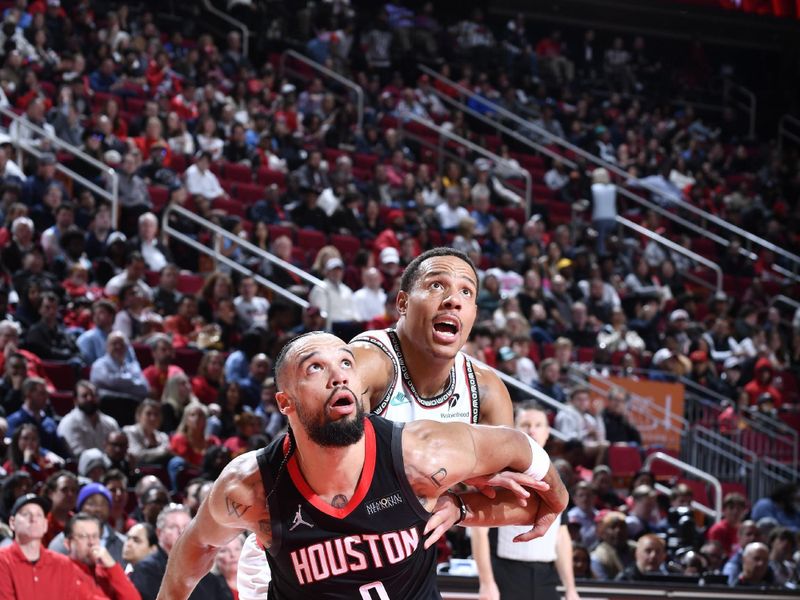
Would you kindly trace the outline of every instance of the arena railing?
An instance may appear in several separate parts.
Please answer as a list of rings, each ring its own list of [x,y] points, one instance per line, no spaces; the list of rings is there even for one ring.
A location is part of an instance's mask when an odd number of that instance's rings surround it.
[[[674,242],[663,236],[637,224],[624,217],[617,215],[616,222],[623,226],[649,238],[677,253],[683,255],[713,271],[716,275],[716,285],[712,286],[707,282],[701,278],[697,278],[690,273],[683,273],[682,275],[718,292],[722,291],[723,279],[723,274],[721,269],[718,265],[699,254],[684,247]]]
[[[17,161],[22,168],[22,152],[27,152],[38,159],[45,151],[26,138],[21,138],[20,134],[23,128],[37,135],[39,139],[47,140],[53,147],[53,152],[62,151],[96,168],[107,177],[111,190],[101,187],[57,160],[56,167],[57,171],[76,181],[96,195],[108,200],[111,206],[112,221],[115,227],[118,225],[119,209],[119,177],[115,169],[91,156],[79,148],[70,144],[58,137],[50,134],[27,119],[24,115],[18,114],[4,107],[0,107],[0,114],[9,119],[12,123],[16,123],[16,128],[9,127],[11,142],[17,150]]]
[[[727,78],[723,81],[723,102],[727,105],[732,105],[746,112],[748,116],[748,138],[752,140],[755,139],[756,120],[757,112],[757,99],[755,93],[750,89]]]
[[[711,509],[704,504],[693,499],[691,507],[708,515],[715,521],[721,520],[722,514],[722,504],[723,496],[721,483],[717,478],[702,470],[697,468],[686,462],[659,451],[653,453],[646,457],[643,466],[643,470],[650,471],[654,462],[663,462],[680,470],[693,477],[704,481],[710,485],[714,491],[713,500],[714,507]],[[657,483],[655,488],[659,491],[668,495],[670,492],[670,488]]]
[[[738,443],[708,428],[698,424],[693,424],[686,432],[685,441],[681,454],[682,460],[704,471],[712,474],[722,481],[736,481],[744,483],[747,487],[749,497],[757,499],[759,490],[762,486],[760,482],[760,463],[758,454],[743,447]]]
[[[246,24],[234,18],[229,14],[213,5],[212,0],[203,0],[203,5],[207,11],[239,30],[242,35],[242,53],[245,57],[249,57],[249,49],[250,31]]]
[[[357,113],[357,129],[360,133],[363,127],[365,103],[365,97],[363,89],[357,84],[346,77],[294,50],[287,50],[281,55],[280,62],[280,71],[283,76],[287,71],[291,71],[297,78],[304,79],[303,75],[287,66],[287,59],[291,58],[308,66],[324,77],[331,79],[351,90],[355,96]]]
[[[501,118],[505,119],[528,131],[534,132],[542,138],[578,156],[599,167],[603,167],[627,183],[630,176],[616,165],[605,161],[599,157],[538,126],[488,99],[481,96],[424,65],[420,64],[417,69],[443,84],[457,91],[461,97],[475,99],[492,110],[493,116],[484,118],[485,123],[493,123],[496,130]],[[722,219],[681,199],[674,198],[670,203],[676,207],[691,213],[698,217],[701,223],[711,223],[727,232],[728,236],[736,236],[745,241],[739,253],[751,260],[755,260],[758,256],[750,248],[754,246],[769,250],[784,259],[791,265],[791,270],[777,264],[772,268],[778,273],[795,281],[800,281],[800,257],[764,239]],[[714,235],[701,227],[691,229],[725,247],[730,246],[730,238]],[[645,205],[642,198],[636,194],[621,192],[624,188],[617,186],[621,194],[632,201]],[[637,180],[637,186],[647,190],[657,196],[661,196],[661,191]],[[519,140],[536,151],[541,144]],[[672,211],[658,211],[667,218],[675,220]],[[433,87],[433,91],[441,100],[447,95]],[[460,102],[460,110],[468,109],[466,103]],[[558,159],[566,163],[566,157]]]
[[[428,120],[409,113],[405,122],[401,119],[398,125],[398,132],[405,137],[411,138],[416,142],[434,149],[425,138],[410,131],[404,126],[409,120],[430,129],[437,137],[436,148],[440,171],[442,169],[445,156],[472,167],[472,163],[457,155],[447,151],[447,142],[453,142],[484,158],[490,159],[497,166],[501,166],[509,172],[517,173],[525,182],[524,189],[520,190],[510,182],[505,181],[504,185],[515,188],[520,192],[523,200],[522,207],[525,211],[525,219],[529,218],[532,195],[532,176],[525,168],[516,167],[502,157]]]
[[[251,255],[267,261],[274,266],[282,268],[292,273],[313,287],[320,287],[325,291],[328,306],[332,305],[330,293],[323,281],[255,245],[233,233],[181,206],[170,204],[165,208],[162,217],[162,233],[210,257],[216,262],[224,265],[244,275],[252,276],[256,282],[294,304],[304,309],[310,306],[307,300],[276,284],[257,272],[223,255],[214,247],[210,247],[173,227],[169,221],[169,216],[174,213],[199,225],[201,229],[213,233],[215,237],[215,244],[224,239],[239,246]],[[326,314],[326,328],[329,332],[332,327],[331,316]]]
[[[792,142],[797,145],[800,145],[800,119],[797,118],[789,114],[783,114],[779,120],[778,125],[777,139],[779,150],[783,150],[785,142],[788,141]]]
[[[751,414],[743,413],[738,414],[744,429],[731,435],[730,440],[737,443],[744,449],[756,452],[758,456],[780,457],[784,462],[788,460],[793,470],[798,473],[800,445],[800,435],[794,428],[777,418],[761,413],[756,412]],[[685,387],[685,412],[690,422],[717,426],[720,415],[724,409],[722,404],[730,399],[687,378],[679,378]]]

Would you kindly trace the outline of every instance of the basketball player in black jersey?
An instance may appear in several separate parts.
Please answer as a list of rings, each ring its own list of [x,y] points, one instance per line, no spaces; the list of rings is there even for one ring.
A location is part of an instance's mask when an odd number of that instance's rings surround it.
[[[427,599],[439,598],[435,583],[435,556],[432,542],[451,512],[462,515],[462,525],[538,524],[520,537],[520,541],[542,536],[550,522],[543,515],[556,515],[565,508],[568,496],[560,482],[555,490],[541,480],[551,467],[547,454],[526,435],[514,429],[419,421],[401,426],[376,416],[366,417],[360,397],[364,392],[353,353],[343,341],[329,334],[314,333],[290,341],[276,362],[279,408],[287,416],[292,430],[267,448],[240,456],[226,467],[194,519],[171,552],[159,600],[184,600],[212,565],[217,549],[243,530],[254,531],[265,548],[273,575],[268,598],[299,600],[306,598]],[[479,493],[456,495],[447,491],[453,484],[505,470],[517,472],[517,481],[534,492],[522,504],[510,490],[499,490],[493,499]]]

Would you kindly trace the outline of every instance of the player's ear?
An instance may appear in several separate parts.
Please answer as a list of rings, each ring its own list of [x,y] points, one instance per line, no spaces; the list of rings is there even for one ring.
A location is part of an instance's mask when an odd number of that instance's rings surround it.
[[[291,411],[291,404],[289,396],[283,391],[278,391],[275,396],[276,403],[278,406],[280,412],[284,415]]]
[[[400,315],[404,315],[406,311],[408,302],[408,293],[402,290],[398,292],[396,300],[396,306],[397,310]]]

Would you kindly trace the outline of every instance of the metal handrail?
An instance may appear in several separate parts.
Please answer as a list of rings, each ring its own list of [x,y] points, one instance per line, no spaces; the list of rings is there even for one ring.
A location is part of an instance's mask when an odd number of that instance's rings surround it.
[[[111,205],[112,223],[116,227],[118,223],[119,203],[119,177],[115,169],[91,156],[79,148],[53,135],[31,122],[23,115],[18,114],[7,108],[0,107],[0,113],[18,124],[15,130],[16,136],[11,140],[19,151],[24,150],[38,158],[43,154],[40,149],[24,140],[19,138],[20,128],[25,127],[52,143],[58,148],[66,151],[85,162],[97,168],[109,178],[111,186],[111,191],[103,188],[71,169],[60,163],[56,163],[56,169],[79,183],[94,193],[109,200]]]
[[[717,512],[713,509],[703,504],[696,500],[692,500],[690,504],[691,508],[700,512],[715,520],[718,520]],[[661,483],[655,482],[654,489],[660,493],[668,497],[673,489]]]
[[[480,97],[481,102],[491,108],[495,112],[525,128],[533,131],[550,141],[568,150],[594,164],[605,168],[625,181],[629,179],[628,173],[618,167],[552,133],[521,117],[488,99]],[[800,266],[800,256],[792,254],[770,242],[693,205],[681,200],[676,199],[673,204],[694,213],[739,237],[769,250]],[[467,97],[476,97],[475,93],[458,83],[423,65],[417,65],[421,71],[452,88]],[[645,183],[640,183],[641,187],[655,194],[660,194],[658,190]],[[743,248],[742,254],[752,259],[752,253]],[[638,202],[641,198],[632,194],[631,199]],[[440,97],[444,95],[434,88],[434,92]],[[714,240],[718,243],[725,238],[719,238]],[[730,245],[728,240],[725,246]]]
[[[356,94],[357,112],[357,127],[358,131],[362,131],[364,118],[365,96],[362,88],[351,80],[298,52],[293,50],[287,50],[281,55],[280,62],[280,70],[281,74],[285,73],[287,56],[299,61],[314,69],[329,78],[333,79],[342,85],[352,90]]]
[[[249,42],[250,32],[246,24],[234,18],[225,12],[219,9],[212,4],[211,0],[203,0],[204,8],[222,20],[242,31],[242,52],[244,56],[249,56]]]
[[[755,139],[755,132],[757,109],[757,99],[754,92],[742,85],[734,83],[730,79],[726,79],[724,83],[723,98],[725,102],[733,102],[740,108],[747,111],[749,119],[748,138]],[[741,96],[747,99],[745,100],[733,98],[733,92],[737,92]]]
[[[566,405],[558,401],[527,384],[495,368],[490,366],[473,356],[470,356],[470,361],[495,373],[504,383],[522,391],[531,396],[541,404],[547,406],[557,412],[568,407]],[[567,437],[555,428],[551,427],[550,432],[554,437],[562,441],[567,441]]]
[[[789,126],[796,131],[800,132],[800,119],[788,114],[783,114],[779,120],[778,125],[777,141],[779,150],[783,151],[783,143],[785,138],[795,143],[800,145],[800,134],[789,130]]]
[[[494,128],[498,131],[524,144],[531,146],[537,151],[553,159],[558,161],[571,168],[577,167],[577,163],[526,137],[502,124],[489,118],[477,111],[445,94],[437,94],[438,98],[451,106],[455,109],[468,114],[474,118]]]
[[[506,159],[436,124],[430,121],[409,113],[407,120],[413,121],[426,127],[438,134],[441,143],[442,138],[446,138],[459,144],[484,157],[492,160],[496,165],[500,165],[512,172],[518,173],[525,180],[525,200],[524,205],[526,220],[530,215],[530,208],[532,197],[532,178],[530,173],[525,169],[521,167],[516,167]],[[402,130],[402,121],[398,127]]]
[[[653,462],[658,461],[664,462],[681,470],[692,476],[705,481],[713,487],[715,492],[714,497],[714,508],[716,513],[715,520],[719,520],[722,515],[722,489],[720,481],[715,477],[695,467],[690,464],[659,451],[653,453],[646,457],[643,467],[644,470],[650,470]]]
[[[307,308],[310,304],[306,299],[302,298],[246,267],[221,254],[212,248],[203,244],[171,226],[169,222],[169,215],[174,212],[196,223],[204,229],[238,244],[250,253],[290,272],[315,287],[324,289],[330,308],[331,304],[330,292],[324,284],[324,281],[302,270],[253,244],[248,241],[177,204],[171,203],[165,209],[162,216],[162,232],[202,252],[216,260],[243,274],[252,275],[257,282],[302,308]],[[330,310],[326,316],[326,329],[330,331],[332,326]]]
[[[783,303],[788,305],[796,310],[800,308],[800,301],[794,299],[781,294],[775,296],[771,299],[770,306],[773,306],[774,304]]]
[[[672,241],[665,237],[637,224],[622,216],[617,216],[616,221],[620,224],[635,231],[640,234],[650,238],[672,250],[690,258],[695,261],[705,266],[716,273],[716,290],[721,292],[722,288],[723,275],[721,268],[717,264],[694,252]]]

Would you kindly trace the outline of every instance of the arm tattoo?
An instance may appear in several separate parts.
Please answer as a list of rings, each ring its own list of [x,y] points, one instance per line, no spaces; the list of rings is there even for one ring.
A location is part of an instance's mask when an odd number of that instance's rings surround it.
[[[225,496],[225,500],[226,504],[227,512],[229,516],[235,516],[240,519],[247,511],[251,506],[249,505],[246,506],[234,500],[228,496]]]
[[[446,478],[447,474],[447,470],[442,467],[434,473],[429,476],[432,482],[438,487],[442,487],[442,481]]]
[[[336,508],[340,509],[345,507],[347,503],[347,498],[344,494],[335,495],[331,501],[331,505]]]
[[[259,520],[258,523],[259,529],[261,533],[267,535],[271,535],[271,523],[267,520]]]

